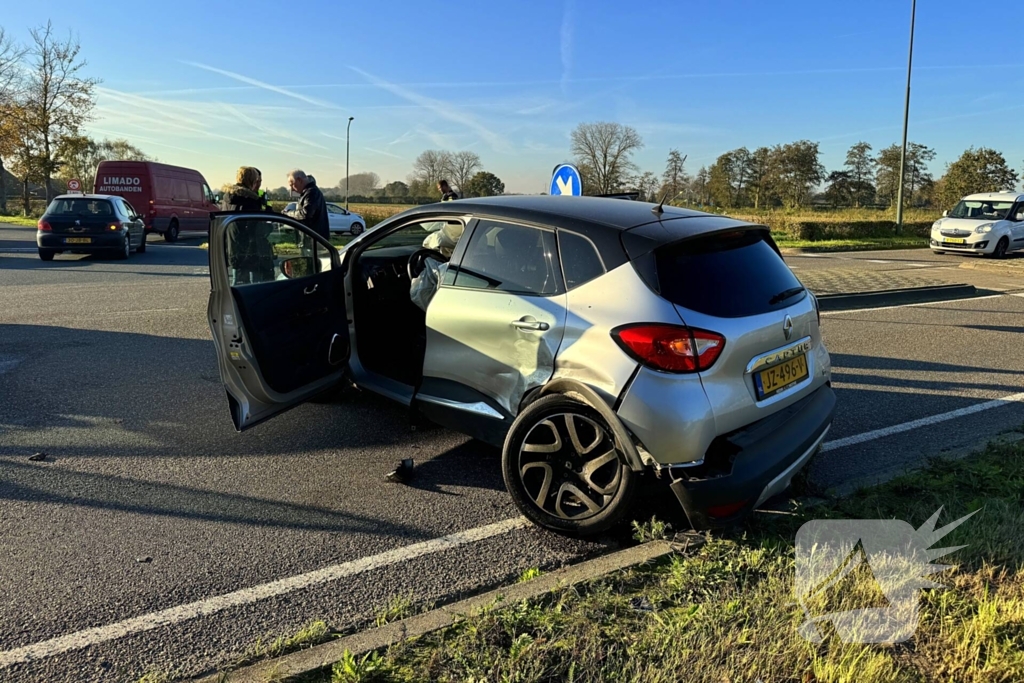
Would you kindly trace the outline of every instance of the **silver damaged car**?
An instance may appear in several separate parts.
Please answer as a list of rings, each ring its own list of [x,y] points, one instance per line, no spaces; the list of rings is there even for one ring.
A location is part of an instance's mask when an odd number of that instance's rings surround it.
[[[690,210],[603,197],[509,196],[440,203],[410,209],[367,231],[339,250],[288,217],[259,214],[217,214],[211,219],[209,321],[234,426],[243,431],[348,381],[406,405],[429,420],[502,448],[503,480],[520,511],[537,525],[569,535],[591,536],[626,521],[642,480],[671,488],[694,529],[730,526],[785,488],[817,451],[831,427],[836,404],[829,356],[821,337],[818,304],[784,262],[766,227]]]

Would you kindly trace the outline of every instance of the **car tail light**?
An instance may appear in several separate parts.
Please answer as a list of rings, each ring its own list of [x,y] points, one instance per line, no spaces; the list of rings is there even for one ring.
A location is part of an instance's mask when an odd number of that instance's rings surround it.
[[[750,500],[744,500],[739,502],[717,506],[712,506],[707,509],[707,513],[710,517],[723,518],[731,516],[743,509]]]
[[[43,220],[39,220],[37,225],[38,231],[48,232],[52,232],[52,226],[48,222]]]
[[[719,357],[725,345],[725,338],[717,333],[682,326],[662,324],[637,324],[616,328],[611,334],[624,351],[642,364],[657,370],[675,373],[692,373],[709,369]]]

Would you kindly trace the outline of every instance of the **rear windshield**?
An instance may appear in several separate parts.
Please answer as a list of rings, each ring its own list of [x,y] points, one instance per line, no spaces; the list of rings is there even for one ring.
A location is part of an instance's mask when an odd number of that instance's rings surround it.
[[[83,199],[57,199],[52,202],[46,213],[51,216],[114,216],[114,211],[112,204],[107,200]]]
[[[693,311],[718,317],[732,318],[762,314],[792,306],[806,296],[805,290],[767,240],[763,231],[743,231],[710,236],[660,248],[655,253],[658,285],[662,296],[673,303]]]

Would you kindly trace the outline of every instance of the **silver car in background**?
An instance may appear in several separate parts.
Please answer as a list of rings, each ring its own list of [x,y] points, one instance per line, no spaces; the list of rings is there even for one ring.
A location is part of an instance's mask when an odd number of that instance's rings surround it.
[[[596,197],[513,196],[463,200],[415,208],[393,217],[339,250],[288,218],[240,214],[215,215],[211,227],[209,320],[234,426],[244,431],[347,380],[412,408],[433,421],[502,448],[503,479],[519,510],[536,524],[568,535],[591,536],[627,520],[642,478],[671,488],[693,528],[729,526],[784,489],[816,452],[831,427],[836,403],[829,355],[820,336],[818,303],[787,267],[766,227],[704,213],[638,202]],[[252,249],[245,235],[288,234],[271,249],[273,272],[232,287],[228,275]]]

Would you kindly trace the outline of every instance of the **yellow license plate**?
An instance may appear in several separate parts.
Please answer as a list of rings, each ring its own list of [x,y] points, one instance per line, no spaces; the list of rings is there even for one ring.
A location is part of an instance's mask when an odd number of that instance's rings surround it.
[[[966,238],[943,238],[943,242],[951,244],[966,244]]]
[[[92,242],[91,238],[66,238],[65,241],[66,244],[89,244]]]
[[[755,374],[755,384],[759,399],[763,399],[781,391],[793,384],[807,378],[809,373],[805,354],[797,357],[778,365],[760,371]]]

